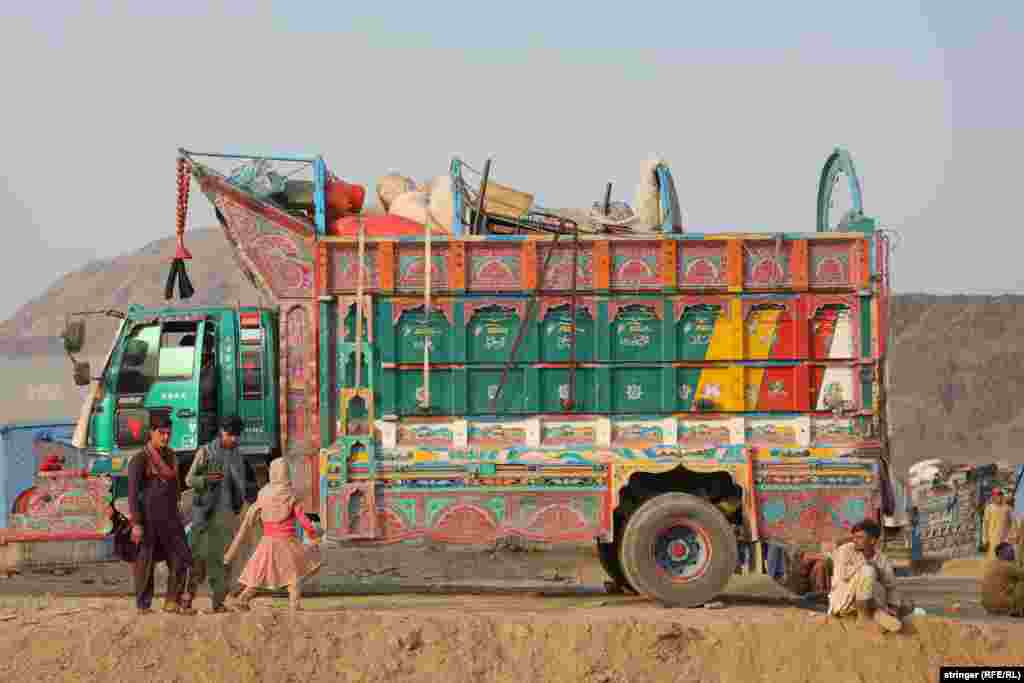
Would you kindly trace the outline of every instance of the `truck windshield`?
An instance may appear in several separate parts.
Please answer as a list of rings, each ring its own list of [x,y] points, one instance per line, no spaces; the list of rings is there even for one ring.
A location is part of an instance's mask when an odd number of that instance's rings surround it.
[[[155,381],[170,381],[190,379],[194,375],[198,322],[174,322],[164,324],[154,323],[138,326],[132,330],[125,342],[118,384],[118,393],[146,393]]]

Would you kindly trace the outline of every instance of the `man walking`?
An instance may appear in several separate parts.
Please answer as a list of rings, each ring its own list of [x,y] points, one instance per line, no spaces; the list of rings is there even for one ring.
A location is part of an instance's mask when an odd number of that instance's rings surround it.
[[[156,411],[151,414],[148,440],[144,447],[130,457],[127,469],[132,543],[139,545],[134,566],[134,581],[137,607],[140,613],[150,613],[154,590],[154,569],[157,562],[165,561],[168,567],[167,591],[163,609],[167,612],[183,614],[194,614],[186,601],[180,600],[182,591],[187,586],[189,573],[193,563],[179,511],[181,493],[176,455],[168,446],[172,424],[168,412]]]
[[[194,566],[185,600],[189,607],[204,577],[208,580],[212,603],[211,613],[227,612],[224,602],[228,592],[224,554],[234,535],[238,517],[244,502],[252,503],[255,498],[246,495],[246,465],[238,450],[239,437],[242,431],[242,420],[232,414],[223,419],[218,437],[198,449],[186,478],[186,485],[194,490],[191,526],[191,544]]]

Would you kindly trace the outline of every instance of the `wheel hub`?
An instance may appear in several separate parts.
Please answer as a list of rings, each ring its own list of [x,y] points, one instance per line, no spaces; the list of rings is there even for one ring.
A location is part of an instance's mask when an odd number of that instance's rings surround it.
[[[667,548],[669,556],[672,560],[678,562],[684,560],[689,553],[689,549],[686,543],[679,539],[675,539],[668,544]]]
[[[678,521],[665,525],[657,535],[652,549],[656,566],[675,582],[685,582],[698,578],[704,574],[710,562],[711,554],[710,543],[703,532],[689,523]]]

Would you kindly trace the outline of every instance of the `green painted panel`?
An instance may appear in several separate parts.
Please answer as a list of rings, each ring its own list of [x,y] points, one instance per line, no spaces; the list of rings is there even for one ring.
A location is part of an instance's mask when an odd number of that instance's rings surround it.
[[[676,406],[679,411],[689,411],[693,410],[693,399],[696,394],[700,380],[701,372],[701,368],[678,368],[676,386],[674,391],[676,398]]]
[[[874,373],[871,365],[860,369],[861,393],[862,407],[866,410],[870,410],[874,408],[874,386],[873,381]]]
[[[433,526],[436,522],[438,517],[443,511],[447,507],[455,503],[458,499],[454,497],[429,497],[426,501],[427,526]]]
[[[506,517],[506,501],[504,497],[495,497],[488,500],[483,506],[492,511],[496,520],[500,523],[504,521]]]
[[[579,502],[582,508],[583,514],[586,520],[595,523],[600,521],[601,505],[601,501],[599,497],[593,496],[587,496],[581,498]]]
[[[567,362],[571,360],[570,349],[573,328],[568,305],[550,310],[540,325],[540,344],[539,353],[541,362]],[[595,322],[585,310],[578,308],[576,318],[577,323],[575,332],[576,361],[587,362],[594,360],[596,352]]]
[[[869,359],[872,355],[872,336],[871,297],[861,297],[861,356]]]
[[[561,400],[569,397],[570,370],[566,368],[540,368],[540,412],[563,412]],[[575,377],[575,389],[574,412],[598,412],[598,399],[594,380],[595,376],[595,368],[576,368]]]
[[[382,362],[395,362],[396,353],[395,346],[395,336],[392,332],[392,303],[386,299],[380,299],[375,304],[374,318],[376,323],[375,340],[378,344]]]
[[[676,327],[676,350],[678,359],[684,361],[704,361],[714,332],[715,325],[721,313],[720,306],[694,306],[687,308]]]
[[[417,500],[413,498],[393,498],[388,501],[392,509],[403,518],[407,528],[415,528],[417,524]]]
[[[612,367],[612,411],[619,413],[657,413],[661,411],[662,382],[661,367]]]
[[[599,361],[606,361],[611,358],[610,335],[602,333],[598,335],[597,343],[598,357]],[[604,331],[609,329],[608,303],[606,299],[598,302],[598,310],[597,329]]]
[[[385,387],[389,375],[395,376],[396,391],[395,398],[395,412],[400,415],[411,415],[420,414],[418,399],[422,394],[423,384],[423,373],[421,369],[398,370],[389,368],[382,371],[385,378]],[[451,414],[453,398],[453,374],[451,370],[445,369],[431,369],[429,376],[430,406],[433,412],[439,414]]]
[[[469,368],[467,371],[469,376],[468,393],[468,413],[478,415],[484,414],[519,413],[524,412],[524,374],[522,368],[510,368],[494,412],[491,408],[491,398],[496,395],[502,378],[503,369],[483,369]]]
[[[345,338],[341,341],[346,341],[351,342],[355,340],[356,320],[356,306],[349,306],[345,320],[344,331]],[[370,334],[369,321],[368,316],[364,313],[362,333],[362,337],[364,341],[369,340]]]
[[[431,312],[430,321],[426,320],[423,309],[404,311],[394,329],[396,337],[395,345],[398,363],[422,362],[424,357],[424,346],[430,345],[430,363],[453,363],[452,351],[453,347],[453,329],[443,313],[435,310]]]
[[[612,360],[616,361],[657,362],[661,360],[662,340],[662,323],[654,314],[652,308],[641,306],[631,306],[622,310],[611,324]]]
[[[519,330],[519,317],[513,312],[503,309],[490,308],[477,311],[469,322],[467,332],[467,363],[505,363],[510,355]],[[529,362],[535,359],[531,351],[534,344],[528,329],[516,353],[515,362]]]

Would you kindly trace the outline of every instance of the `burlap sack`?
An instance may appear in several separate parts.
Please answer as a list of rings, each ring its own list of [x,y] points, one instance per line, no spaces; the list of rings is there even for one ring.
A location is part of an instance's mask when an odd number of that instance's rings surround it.
[[[1024,569],[1014,563],[998,560],[991,560],[981,581],[981,602],[986,611],[992,614],[1003,615],[1024,616]]]
[[[644,163],[641,180],[636,189],[634,204],[638,220],[633,226],[634,231],[641,232],[658,232],[667,217],[663,215],[660,200],[660,190],[656,170],[659,165],[668,165],[661,159],[653,158]],[[680,231],[683,226],[681,210],[674,182],[667,188],[668,194],[669,207],[673,215],[673,227]]]
[[[633,206],[638,219],[633,228],[638,231],[650,231],[661,225],[660,194],[655,170],[660,163],[660,159],[651,159],[644,163],[641,179],[636,188]]]
[[[446,232],[451,233],[452,229],[455,207],[452,181],[450,175],[445,174],[434,177],[428,184],[428,207],[432,225],[442,227]]]
[[[399,216],[425,225],[428,221],[429,198],[428,194],[424,192],[413,191],[401,194],[394,198],[389,209],[389,214]]]
[[[390,208],[394,199],[404,193],[416,191],[416,184],[411,178],[395,173],[389,173],[379,179],[376,186],[376,190],[379,202],[386,211],[390,211]]]

